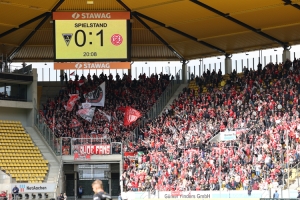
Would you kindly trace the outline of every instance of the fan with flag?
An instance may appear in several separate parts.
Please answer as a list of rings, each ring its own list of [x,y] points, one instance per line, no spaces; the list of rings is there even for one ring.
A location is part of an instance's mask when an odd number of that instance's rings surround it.
[[[138,121],[136,120],[142,116],[140,112],[139,111],[134,109],[134,108],[129,107],[131,106],[126,106],[128,107],[125,107],[124,112],[125,110],[124,121],[124,126],[126,126],[130,125],[136,121]]]

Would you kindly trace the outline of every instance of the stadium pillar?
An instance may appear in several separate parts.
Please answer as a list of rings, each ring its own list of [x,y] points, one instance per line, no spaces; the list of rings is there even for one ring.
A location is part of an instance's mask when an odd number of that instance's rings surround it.
[[[225,57],[225,74],[231,74],[232,72],[232,60],[231,59],[232,55],[230,54],[226,54]]]
[[[64,78],[64,70],[60,70],[60,78],[61,78],[62,75]],[[62,79],[60,79],[60,80],[61,80]]]
[[[131,75],[132,69],[132,64],[129,70],[128,68],[128,75]]]
[[[187,75],[188,77],[187,70],[187,62],[188,61],[184,60],[182,62],[182,81],[183,83],[187,83]]]
[[[291,59],[290,54],[290,50],[286,48],[284,48],[282,56],[282,61],[285,62],[288,58],[290,60]]]
[[[130,75],[132,79],[132,73],[133,65],[134,61],[133,60],[130,64],[130,69],[128,69],[128,74],[126,75]]]

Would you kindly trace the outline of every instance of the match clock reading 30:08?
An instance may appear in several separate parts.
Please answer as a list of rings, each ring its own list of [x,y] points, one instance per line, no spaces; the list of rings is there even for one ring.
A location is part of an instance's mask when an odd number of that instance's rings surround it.
[[[55,59],[58,61],[65,61],[104,60],[128,60],[128,46],[127,37],[128,33],[127,26],[127,19],[115,19],[113,18],[114,14],[106,15],[111,17],[108,19],[101,19],[102,14],[96,15],[84,15],[81,13],[75,14],[70,13],[64,14],[60,13],[56,15],[54,12],[53,17],[55,20]],[[93,16],[94,18],[88,20],[86,16]],[[60,19],[63,15],[67,19]],[[120,18],[120,14],[115,17]],[[94,16],[98,16],[97,20]],[[83,20],[83,16],[85,16]]]

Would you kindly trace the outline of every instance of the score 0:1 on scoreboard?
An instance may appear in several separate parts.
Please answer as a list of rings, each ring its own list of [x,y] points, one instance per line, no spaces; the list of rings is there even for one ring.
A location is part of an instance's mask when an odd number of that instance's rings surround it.
[[[130,45],[128,40],[129,36],[129,26],[130,12],[53,12],[54,28],[54,39],[55,47],[54,49],[55,61],[129,61]]]

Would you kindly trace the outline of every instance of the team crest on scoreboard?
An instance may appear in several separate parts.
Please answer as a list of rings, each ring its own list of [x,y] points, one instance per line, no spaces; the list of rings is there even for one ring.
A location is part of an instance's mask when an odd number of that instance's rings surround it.
[[[116,46],[117,46],[121,45],[123,41],[123,37],[119,34],[116,34],[112,35],[111,39],[111,43]]]
[[[62,35],[67,46],[69,46],[69,44],[71,40],[73,34],[71,33],[63,33]]]

